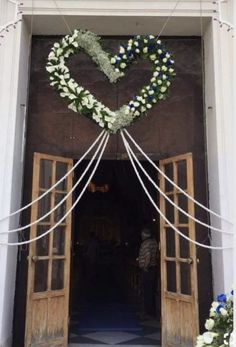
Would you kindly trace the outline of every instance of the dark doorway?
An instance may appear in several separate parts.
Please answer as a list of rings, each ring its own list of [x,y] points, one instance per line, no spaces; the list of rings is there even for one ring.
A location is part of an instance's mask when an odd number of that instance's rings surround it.
[[[97,171],[80,202],[74,210],[73,219],[73,237],[71,283],[70,310],[71,323],[70,334],[73,342],[79,342],[72,339],[78,333],[88,331],[137,331],[142,329],[140,325],[140,315],[143,309],[141,275],[138,265],[137,258],[141,240],[140,236],[142,228],[149,228],[155,238],[159,242],[159,220],[156,212],[142,188],[129,161],[116,161],[102,160]],[[159,321],[160,315],[159,268],[157,268],[158,280],[156,286],[155,320]],[[145,168],[153,180],[157,181],[157,172],[143,161]],[[149,182],[143,177],[149,191],[154,199],[158,200],[157,192]],[[75,183],[89,162],[85,161],[75,174]],[[78,188],[73,199],[76,199],[84,184],[89,176],[87,176]]]

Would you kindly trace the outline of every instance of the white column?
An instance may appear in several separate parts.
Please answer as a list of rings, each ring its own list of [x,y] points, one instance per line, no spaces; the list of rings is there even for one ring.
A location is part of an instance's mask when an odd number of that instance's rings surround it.
[[[225,28],[221,28],[217,22],[212,22],[205,31],[205,88],[207,147],[208,160],[209,190],[210,208],[218,212],[227,219],[233,221],[234,197],[232,187],[232,183],[234,179],[233,172],[233,163],[234,159],[233,148],[234,135],[232,126],[233,122],[233,111],[232,107],[233,101],[232,68],[233,64],[232,53],[232,35]],[[233,250],[226,250],[222,251],[212,251],[213,281],[214,295],[223,292],[228,292],[232,288],[233,282],[232,276],[233,270]],[[212,231],[212,244],[226,246],[233,244],[233,237]],[[227,222],[221,221],[215,217],[211,217],[212,224],[226,230],[233,231],[233,228]]]
[[[25,107],[27,100],[28,67],[29,57],[29,35],[24,24],[18,24],[16,29],[11,29],[6,36],[0,49],[0,117],[1,121],[0,134],[0,218],[19,208],[21,203],[22,178],[23,168],[23,146],[25,114]],[[1,266],[0,281],[0,347],[10,347],[12,338],[12,326],[14,302],[16,269],[17,251],[17,247],[10,247],[0,246],[0,262]],[[9,6],[7,1],[1,0],[1,23],[11,18],[11,12],[15,10]],[[14,217],[0,222],[0,233],[8,230],[18,225],[18,217]],[[6,242],[11,242],[17,239],[16,235],[0,235],[0,240]]]

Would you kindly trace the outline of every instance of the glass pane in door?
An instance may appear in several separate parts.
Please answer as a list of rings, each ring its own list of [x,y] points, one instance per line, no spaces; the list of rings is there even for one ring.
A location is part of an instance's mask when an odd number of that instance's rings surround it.
[[[167,278],[167,291],[172,292],[176,292],[177,289],[176,284],[176,265],[175,261],[168,261],[166,262]]]
[[[181,293],[187,295],[191,295],[191,266],[193,265],[186,263],[180,263],[180,270],[181,288]]]
[[[65,251],[65,227],[63,226],[59,226],[54,230],[53,235],[53,255],[64,255]]]
[[[48,269],[48,260],[38,260],[35,262],[35,266],[34,285],[34,292],[43,292],[47,290]]]
[[[67,173],[68,165],[67,163],[60,162],[56,162],[56,182],[57,182]],[[69,179],[65,178],[61,183],[57,185],[56,190],[66,191],[67,189],[67,180]]]
[[[52,185],[52,162],[51,160],[41,159],[40,162],[40,169],[39,184],[39,188],[43,189],[47,189],[51,187]]]
[[[64,288],[64,260],[53,260],[52,263],[52,272],[51,289],[54,290],[59,290]]]
[[[36,255],[39,256],[47,256],[49,253],[49,235],[45,235],[47,236],[44,236],[38,240],[36,242]],[[37,236],[39,236],[43,234],[49,229],[50,229],[50,226],[44,225],[38,225],[37,228]]]

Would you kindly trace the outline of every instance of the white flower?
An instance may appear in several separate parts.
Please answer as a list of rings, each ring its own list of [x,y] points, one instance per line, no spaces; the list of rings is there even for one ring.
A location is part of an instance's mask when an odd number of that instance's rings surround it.
[[[158,85],[161,85],[162,83],[161,79],[160,81],[159,79],[157,82]]]
[[[157,77],[159,74],[158,70],[157,72],[156,70],[153,75],[155,77]]]
[[[207,319],[205,323],[205,328],[208,330],[212,330],[212,328],[213,328],[215,323],[213,319],[209,318],[211,319]]]
[[[161,54],[162,52],[162,50],[160,49],[158,49],[158,54]]]
[[[150,58],[152,61],[156,60],[156,56],[157,55],[153,54],[151,56],[150,54]]]
[[[120,66],[123,70],[126,66],[126,63],[121,63]]]
[[[211,307],[210,312],[210,317],[214,317],[216,314],[215,309]]]
[[[153,89],[152,91],[151,89],[148,93],[149,95],[153,95],[154,93]]]
[[[165,80],[167,79],[165,78],[167,78],[165,74],[163,74],[162,79]]]
[[[170,58],[170,54],[168,53],[166,53],[166,58]]]
[[[167,67],[163,65],[161,69],[163,71],[167,71],[169,69]]]
[[[145,112],[146,111],[146,107],[145,106],[141,106],[141,112]]]
[[[140,105],[140,103],[136,101],[135,100],[134,105],[135,107],[139,107]]]
[[[60,46],[59,43],[54,43],[54,47],[57,48],[61,47]]]
[[[165,63],[167,62],[167,58],[163,58],[162,62],[163,60],[163,63]]]
[[[119,72],[118,73],[121,71],[117,68],[116,67],[115,72]]]
[[[127,55],[124,54],[123,57],[124,61],[125,60],[127,59]]]
[[[129,39],[128,44],[130,47],[133,43],[133,40],[131,39]]]
[[[197,342],[196,347],[203,347],[205,343],[204,342],[203,336],[201,335],[200,334],[197,338]]]
[[[174,70],[173,68],[169,68],[169,72],[171,73],[175,71]]]
[[[134,113],[134,116],[139,116],[140,114],[140,112],[136,110]]]
[[[143,49],[143,53],[147,53],[148,51],[148,47],[144,47]]]
[[[148,40],[146,39],[144,39],[144,43],[148,43]]]
[[[161,40],[157,40],[157,43],[160,44],[161,44]]]
[[[51,58],[55,58],[55,53],[52,51],[51,51],[48,57],[49,61]]]
[[[137,53],[140,53],[140,50],[139,49],[135,49],[136,54]]]
[[[99,124],[99,126],[104,127],[105,126],[104,122],[100,121]]]
[[[110,64],[115,64],[116,60],[113,56],[110,61],[112,63]]]
[[[55,71],[56,66],[47,66],[46,69],[49,73],[51,73]]]
[[[162,86],[160,89],[160,90],[163,94],[167,89],[166,87]]]
[[[215,336],[217,336],[217,334],[212,332],[206,332],[202,334],[204,343],[209,344],[211,344]]]
[[[151,104],[147,104],[146,106],[149,110],[150,108],[151,110],[152,106]]]
[[[58,48],[56,52],[57,57],[58,56],[62,54],[63,52],[64,51],[60,48]]]
[[[169,82],[171,81],[167,81],[166,83],[168,87],[169,87],[171,83]]]
[[[153,84],[156,80],[156,79],[155,77],[151,78],[150,82],[151,81]]]
[[[77,48],[79,46],[77,42],[76,41],[72,43],[73,46]]]
[[[152,35],[149,35],[150,40],[151,39],[152,39],[156,38]]]
[[[155,60],[154,62],[156,65],[159,64],[159,60]]]
[[[137,48],[139,45],[140,44],[136,41],[135,40],[134,44]]]
[[[130,110],[128,106],[125,110],[125,114],[128,115],[130,112]]]
[[[70,104],[69,103],[68,108],[74,111],[75,112],[77,112],[77,109],[74,102]]]
[[[223,316],[227,316],[228,314],[227,310],[223,309],[225,308],[220,308],[220,312],[222,315]]]

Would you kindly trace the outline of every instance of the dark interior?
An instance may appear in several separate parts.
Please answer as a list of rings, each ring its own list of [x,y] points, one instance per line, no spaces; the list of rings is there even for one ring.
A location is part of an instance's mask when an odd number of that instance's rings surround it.
[[[102,160],[92,180],[94,186],[87,189],[85,194],[74,211],[73,218],[73,248],[71,280],[70,315],[73,329],[77,328],[81,330],[133,330],[138,329],[138,315],[142,312],[141,275],[136,261],[141,241],[141,228],[150,228],[154,237],[159,241],[159,221],[156,211],[149,201],[142,188],[129,161],[118,161]],[[156,301],[155,316],[159,321],[160,308],[159,299],[159,268],[157,268]],[[144,181],[153,197],[158,204],[157,192],[143,176]],[[143,161],[144,166],[153,179],[157,180],[156,170]],[[75,175],[76,182],[83,169],[89,162],[85,162]],[[81,190],[80,184],[73,198],[76,199]],[[96,257],[94,263],[90,265],[89,256]]]

